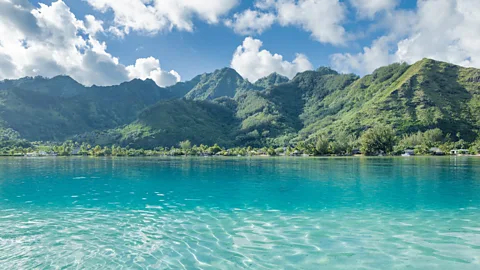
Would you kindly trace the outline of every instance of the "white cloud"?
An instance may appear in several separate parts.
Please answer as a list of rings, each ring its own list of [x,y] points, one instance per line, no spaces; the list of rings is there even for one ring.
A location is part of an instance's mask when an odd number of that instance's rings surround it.
[[[94,36],[99,32],[104,32],[103,23],[103,21],[97,20],[96,19],[93,15],[86,15],[85,18],[85,23],[87,31],[87,33]]]
[[[270,28],[275,21],[276,17],[273,13],[265,13],[260,11],[254,10],[245,10],[244,12],[235,14],[234,13],[233,20],[228,20],[224,23],[228,26],[234,29],[235,32],[239,34],[246,35],[261,34],[266,30]]]
[[[239,74],[253,82],[274,72],[292,78],[299,72],[312,69],[313,67],[305,55],[301,54],[297,54],[295,59],[291,62],[283,60],[283,56],[277,54],[273,54],[266,50],[260,50],[263,44],[260,40],[248,37],[244,40],[242,45],[238,47],[233,56],[231,63],[231,67],[235,69]]]
[[[255,7],[261,9],[265,9],[263,10],[269,9],[275,6],[277,0],[256,0],[255,3]]]
[[[362,74],[368,73],[382,65],[394,62],[405,62],[412,63],[426,57],[461,65],[480,68],[480,20],[480,2],[476,0],[419,0],[417,4],[418,8],[413,14],[400,10],[395,11],[387,19],[389,24],[389,32],[375,41],[361,53],[355,54],[337,54],[332,56],[332,64],[335,68],[346,71],[352,71]],[[399,27],[397,22],[405,22],[406,26]]]
[[[106,44],[96,39],[95,35],[103,30],[102,22],[97,20],[91,15],[87,15],[84,21],[78,20],[65,3],[61,0],[54,2],[50,5],[40,4],[38,8],[34,8],[28,1],[20,0],[10,1],[0,0],[0,58],[0,79],[10,78],[11,79],[26,76],[42,76],[51,77],[61,74],[69,75],[78,81],[86,85],[105,85],[118,84],[131,78],[126,67],[119,63],[119,59],[108,53]],[[152,74],[158,84],[165,85],[172,80],[168,77],[164,77],[159,65]]]
[[[388,53],[389,43],[389,37],[383,37],[379,39],[374,41],[371,47],[365,47],[363,52],[353,55],[348,53],[342,54],[335,54],[331,56],[332,67],[336,70],[343,73],[348,73],[353,72],[361,74],[370,73],[379,67],[387,65],[394,61],[395,58]]]
[[[260,9],[268,10],[276,14],[278,22],[283,26],[294,26],[299,27],[310,33],[315,40],[324,43],[329,43],[335,45],[344,45],[348,37],[346,31],[342,25],[346,18],[347,9],[345,5],[338,0],[261,0],[256,2],[255,6]]]
[[[378,13],[385,10],[391,10],[395,8],[398,4],[398,0],[350,0],[351,4],[357,9],[357,13],[359,17],[364,18],[369,17],[367,18],[372,18]]]
[[[159,60],[152,57],[137,59],[135,65],[131,65],[126,67],[127,70],[131,79],[138,78],[143,80],[149,78],[153,80],[160,86],[167,86],[172,85],[182,80],[179,74],[173,70],[169,72],[164,71],[160,68],[160,64]]]
[[[130,33],[130,31],[136,31],[148,34],[155,34],[161,31],[168,30],[175,28],[179,30],[194,31],[193,19],[198,18],[208,23],[213,24],[218,23],[220,17],[227,14],[230,10],[238,4],[238,0],[217,0],[213,1],[195,0],[86,0],[93,8],[102,12],[113,11],[114,15],[114,25],[109,29],[118,36]]]

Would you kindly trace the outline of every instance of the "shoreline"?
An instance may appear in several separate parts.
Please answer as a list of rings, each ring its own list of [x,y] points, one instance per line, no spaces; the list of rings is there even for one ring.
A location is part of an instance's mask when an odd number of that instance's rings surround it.
[[[279,158],[288,159],[327,159],[350,158],[368,158],[373,159],[396,158],[408,159],[417,158],[455,158],[459,157],[464,158],[480,158],[480,155],[445,155],[441,156],[437,155],[422,155],[410,156],[406,157],[398,155],[392,156],[367,156],[363,155],[343,156],[264,156],[260,155],[252,156],[222,156],[224,155],[208,156],[182,155],[176,156],[161,155],[155,156],[156,155],[150,156],[81,156],[77,155],[67,156],[27,156],[19,155],[15,156],[9,155],[0,155],[0,159],[5,158],[30,159],[65,159],[69,158],[74,159],[82,158],[97,159],[127,159],[150,158],[172,158],[176,159],[193,158],[211,159],[215,158],[230,159],[251,158],[266,159],[281,159]]]

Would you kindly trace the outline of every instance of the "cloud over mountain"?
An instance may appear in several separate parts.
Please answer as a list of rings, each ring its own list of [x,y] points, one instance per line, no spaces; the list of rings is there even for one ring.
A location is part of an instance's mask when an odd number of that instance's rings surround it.
[[[300,72],[314,68],[305,55],[301,54],[297,54],[295,59],[291,62],[284,60],[282,55],[272,53],[266,50],[260,50],[263,44],[261,40],[250,38],[252,37],[247,37],[243,42],[243,44],[236,49],[231,62],[231,67],[235,69],[239,74],[253,82],[274,72],[291,78]]]
[[[478,15],[480,11],[480,2],[475,0],[433,0],[429,1],[418,0],[416,10],[405,10],[401,9],[389,10],[382,18],[383,24],[386,29],[385,34],[377,38],[361,52],[355,54],[347,53],[334,54],[331,58],[333,67],[344,72],[356,72],[360,74],[366,74],[383,65],[395,62],[404,62],[413,63],[423,58],[430,58],[466,66],[480,67],[480,36],[476,33],[480,33],[480,19]],[[371,15],[372,11],[367,11],[366,15]],[[359,3],[364,1],[355,0]]]

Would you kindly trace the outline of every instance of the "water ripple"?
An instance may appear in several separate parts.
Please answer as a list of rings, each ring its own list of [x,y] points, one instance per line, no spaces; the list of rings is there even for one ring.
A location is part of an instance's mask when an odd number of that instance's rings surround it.
[[[103,159],[56,159],[52,160],[0,162],[0,269],[332,269],[480,269],[480,167],[477,161],[455,161],[453,167],[448,159],[420,161],[408,160],[373,160],[351,159],[290,161],[268,160],[176,160],[161,161],[152,159],[132,161]]]

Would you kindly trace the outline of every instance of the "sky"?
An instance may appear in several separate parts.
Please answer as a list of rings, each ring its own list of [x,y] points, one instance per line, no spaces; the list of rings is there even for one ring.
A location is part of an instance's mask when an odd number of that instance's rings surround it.
[[[480,0],[214,0],[0,0],[0,80],[34,76],[52,77],[58,75],[68,75],[85,85],[112,85],[137,78],[152,79],[160,86],[168,86],[223,67],[232,67],[245,78],[253,82],[274,72],[293,78],[298,72],[327,66],[343,73],[354,73],[362,76],[373,72],[376,68],[396,62],[413,63],[426,57],[470,67],[480,67]]]

